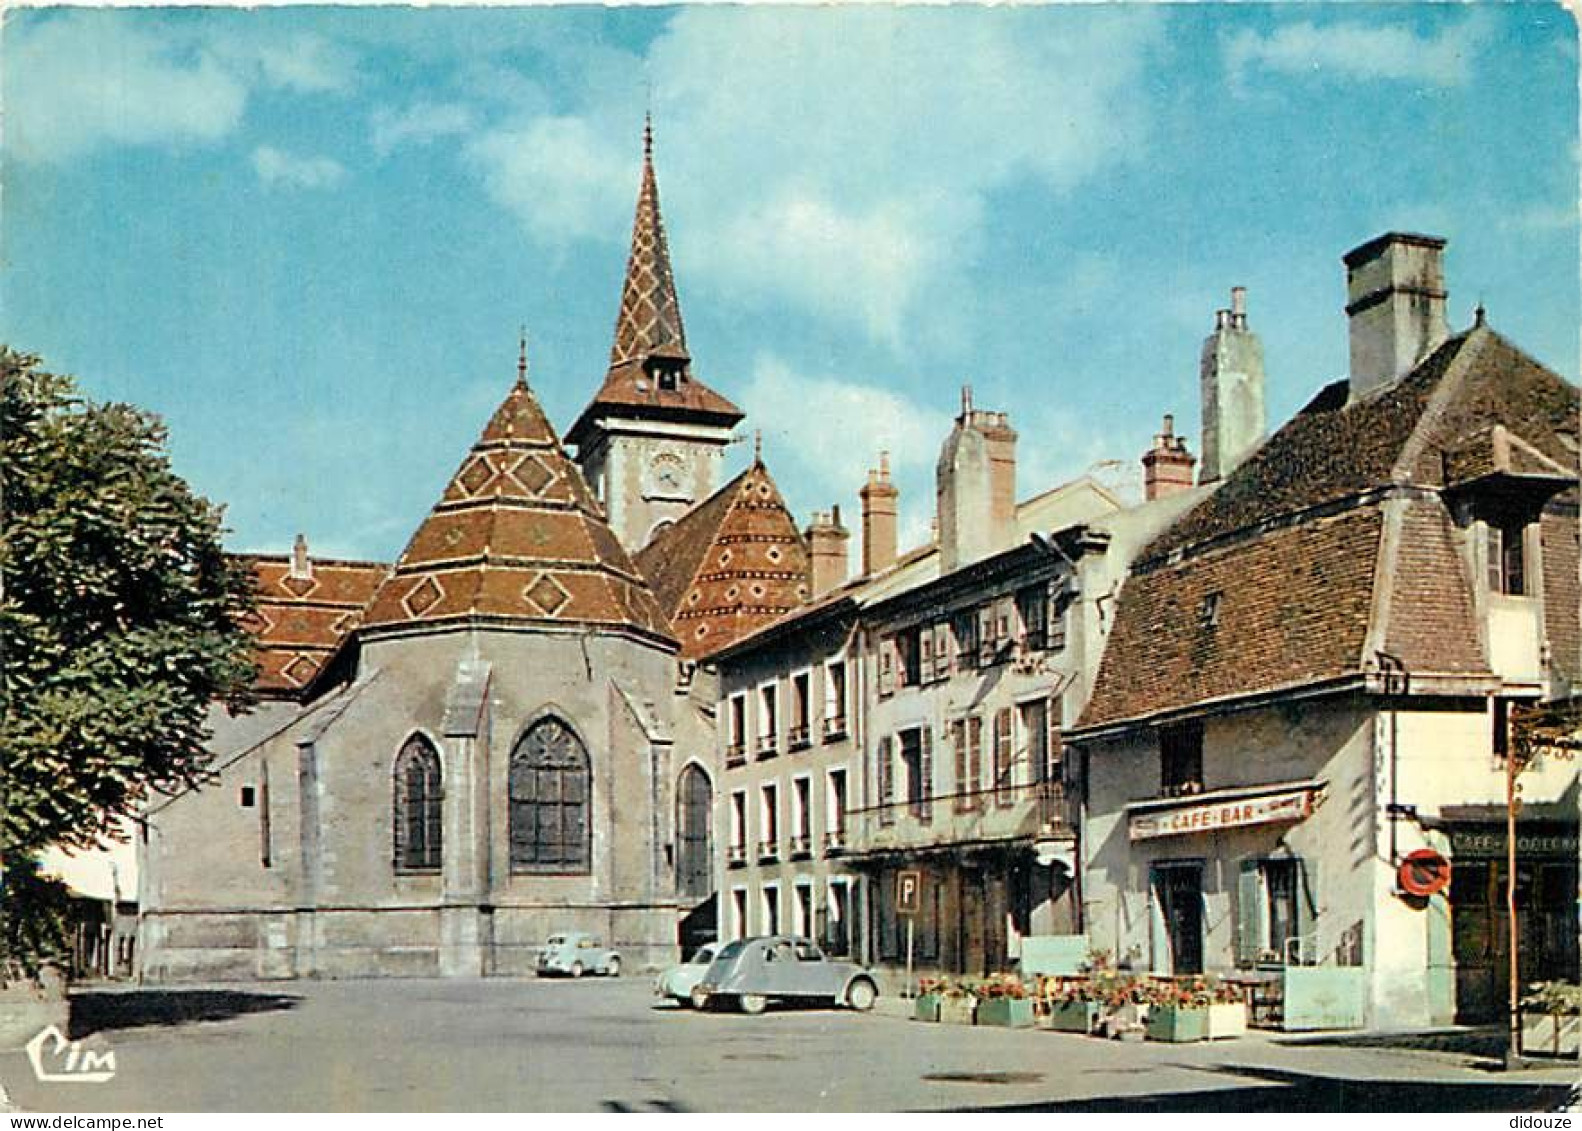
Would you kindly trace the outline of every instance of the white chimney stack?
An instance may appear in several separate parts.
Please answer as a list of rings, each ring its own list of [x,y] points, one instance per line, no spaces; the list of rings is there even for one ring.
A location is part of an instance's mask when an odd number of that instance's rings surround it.
[[[1448,337],[1443,266],[1444,238],[1424,235],[1392,232],[1377,237],[1346,253],[1350,355],[1350,395],[1354,399],[1391,382],[1408,372]]]

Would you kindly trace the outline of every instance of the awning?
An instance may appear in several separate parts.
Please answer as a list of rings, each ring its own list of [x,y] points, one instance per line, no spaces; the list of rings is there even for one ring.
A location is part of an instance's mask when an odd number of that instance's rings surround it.
[[[1187,835],[1268,823],[1300,821],[1311,813],[1320,799],[1325,783],[1318,780],[1305,780],[1225,789],[1182,797],[1142,800],[1127,805],[1129,839],[1133,841],[1170,836]]]

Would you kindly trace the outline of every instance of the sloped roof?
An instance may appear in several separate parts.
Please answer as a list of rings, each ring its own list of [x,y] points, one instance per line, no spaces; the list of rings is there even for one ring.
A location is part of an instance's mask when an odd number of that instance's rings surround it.
[[[305,571],[294,572],[290,555],[238,555],[251,565],[258,593],[256,618],[248,627],[257,635],[259,675],[253,687],[266,698],[294,697],[313,680],[343,638],[357,624],[363,608],[390,571],[386,563],[313,558]]]
[[[1141,552],[1119,596],[1116,619],[1080,730],[1104,727],[1230,698],[1360,675],[1372,665],[1374,650],[1387,650],[1416,674],[1492,679],[1479,642],[1472,585],[1447,507],[1437,493],[1462,472],[1480,470],[1496,436],[1507,468],[1543,470],[1553,482],[1556,468],[1575,467],[1578,391],[1481,323],[1437,348],[1406,377],[1348,404],[1344,383],[1328,387],[1208,496]]]
[[[372,600],[363,621],[363,631],[470,623],[560,625],[630,629],[664,644],[672,643],[665,620],[648,586],[614,536],[576,466],[568,459],[536,398],[523,381],[517,381]]]
[[[662,611],[668,616],[684,656],[694,658],[716,650],[772,622],[806,602],[810,591],[810,561],[807,546],[766,467],[757,459],[749,468],[675,523],[661,530],[637,556],[637,563],[651,582]]]
[[[609,369],[602,386],[566,435],[568,443],[583,444],[591,424],[610,412],[624,416],[697,420],[729,426],[743,419],[743,414],[733,403],[694,378],[672,269],[653,166],[651,129],[645,128],[644,158],[632,234],[631,246],[616,324]],[[666,358],[680,363],[680,375],[673,387],[662,388],[648,375],[644,364],[654,358]]]

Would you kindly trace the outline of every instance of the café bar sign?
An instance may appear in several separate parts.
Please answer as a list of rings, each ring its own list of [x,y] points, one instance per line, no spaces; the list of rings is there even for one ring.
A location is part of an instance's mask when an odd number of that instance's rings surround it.
[[[1267,823],[1300,821],[1313,811],[1314,788],[1305,786],[1298,788],[1251,798],[1229,799],[1206,804],[1190,805],[1163,810],[1131,814],[1129,821],[1129,836],[1132,841],[1205,832]]]

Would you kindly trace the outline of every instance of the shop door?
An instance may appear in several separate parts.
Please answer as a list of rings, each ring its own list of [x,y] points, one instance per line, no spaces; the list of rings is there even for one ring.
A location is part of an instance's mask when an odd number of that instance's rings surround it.
[[[1451,871],[1452,945],[1456,968],[1456,1020],[1467,1025],[1502,1019],[1509,1005],[1509,931],[1504,860],[1458,862]],[[1575,915],[1577,883],[1577,866],[1567,861],[1518,861],[1516,873],[1518,977],[1524,987],[1540,981],[1577,979],[1578,945]]]
[[[980,974],[986,972],[986,953],[985,920],[986,906],[984,876],[982,872],[964,870],[961,874],[960,969],[961,974]]]
[[[1202,866],[1198,863],[1171,863],[1153,866],[1152,884],[1164,927],[1169,953],[1169,967],[1172,974],[1197,974],[1203,972],[1203,919]]]

